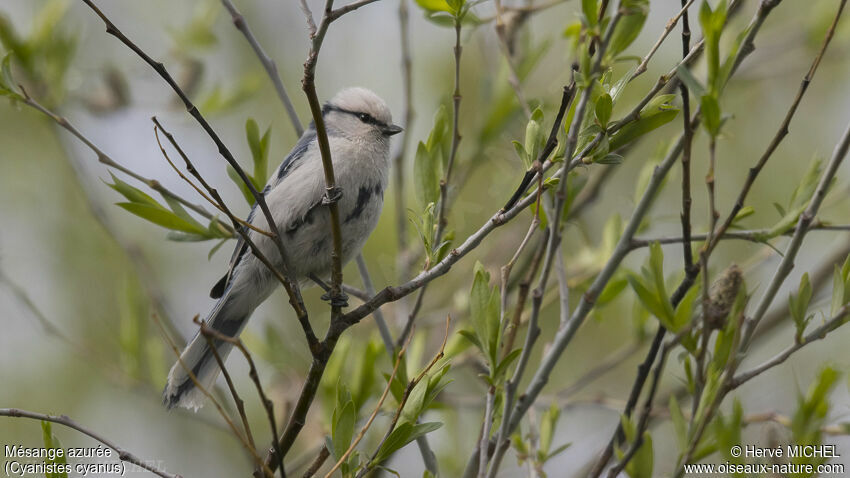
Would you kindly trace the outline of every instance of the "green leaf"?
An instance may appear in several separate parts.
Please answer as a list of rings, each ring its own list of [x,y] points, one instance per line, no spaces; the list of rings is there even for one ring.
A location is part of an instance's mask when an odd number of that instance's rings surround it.
[[[118,192],[131,202],[156,206],[165,209],[152,197],[140,190],[122,181],[110,172],[110,175],[113,181],[113,184],[105,183],[111,188]]]
[[[212,256],[229,240],[227,238],[223,238],[225,239],[221,239],[213,248],[212,247],[208,253],[208,261],[211,260]]]
[[[701,103],[702,113],[704,120],[704,124],[709,135],[716,138],[718,136],[721,124],[721,114],[719,104],[717,97],[712,94],[708,94],[701,97]]]
[[[523,144],[515,140],[511,142],[514,146],[515,152],[523,164],[527,171],[529,169],[533,161],[529,159],[529,156],[524,147]]]
[[[676,317],[668,296],[665,283],[663,269],[663,255],[660,244],[656,242],[650,245],[649,267],[643,269],[642,277],[632,273],[628,275],[629,282],[643,304],[652,314],[656,316],[667,329],[676,332],[683,326],[676,323]]]
[[[175,214],[161,207],[142,203],[125,202],[116,204],[129,212],[157,225],[173,230],[202,235],[206,234],[206,228],[200,227],[181,218]]]
[[[607,50],[606,56],[611,57],[615,57],[625,50],[633,43],[640,33],[646,20],[649,9],[649,0],[624,0],[619,7],[626,10],[628,14],[622,17],[615,29]]]
[[[640,112],[640,116],[644,117],[656,114],[661,111],[672,109],[674,108],[671,103],[677,95],[671,94],[665,94],[663,95],[659,95],[653,98]]]
[[[705,38],[705,43],[706,59],[708,67],[708,80],[709,88],[712,93],[718,93],[722,86],[723,80],[720,75],[719,55],[720,57],[719,44],[721,35],[726,19],[726,0],[721,0],[713,11],[707,1],[703,2],[699,15],[699,19]]]
[[[542,112],[538,107],[527,124],[525,138],[524,149],[526,152],[526,170],[530,169],[532,162],[537,159],[542,145],[542,127],[541,123],[542,119]]]
[[[252,155],[254,167],[252,180],[257,190],[261,190],[264,186],[268,179],[268,148],[270,137],[270,127],[266,129],[261,139],[259,132],[259,128],[256,122],[253,118],[249,118],[246,123],[246,136]]]
[[[549,452],[544,461],[547,461],[552,458],[561,453],[567,449],[573,444],[571,443],[566,443],[562,445]]]
[[[606,93],[600,96],[597,100],[595,107],[595,113],[597,121],[602,128],[606,127],[611,117],[613,105],[612,99],[610,95]]]
[[[166,235],[166,239],[171,241],[178,242],[201,242],[206,241],[212,239],[212,237],[196,234],[188,233],[177,231],[171,230]]]
[[[844,281],[841,272],[841,268],[836,264],[834,265],[833,280],[833,287],[831,300],[830,315],[834,316],[844,304]]]
[[[597,4],[597,0],[582,0],[582,11],[585,18],[589,27],[591,28],[595,26],[597,22],[597,12],[598,8]]]
[[[801,340],[806,327],[811,318],[807,314],[810,301],[812,297],[813,290],[809,278],[808,273],[804,273],[801,278],[797,293],[789,296],[789,308],[796,327],[796,337],[797,341]],[[837,266],[835,272],[839,273]]]
[[[17,85],[11,73],[11,62],[12,52],[8,52],[3,58],[2,62],[0,62],[0,95],[8,97],[14,100],[22,101],[24,99],[21,95],[17,93]]]
[[[497,379],[504,377],[508,369],[513,362],[521,355],[522,349],[518,348],[509,353],[498,365],[493,373],[493,377]]]
[[[673,313],[672,304],[670,304],[668,299],[669,295],[667,294],[664,274],[663,269],[663,252],[661,246],[658,242],[654,242],[649,246],[650,254],[649,262],[651,269],[653,278],[655,282],[655,287],[656,291],[664,301],[665,313],[668,317],[672,318]]]
[[[635,274],[629,274],[627,277],[629,283],[637,295],[644,307],[651,313],[660,319],[664,318],[665,313],[664,308],[660,300],[643,281],[641,277]]]
[[[619,296],[629,283],[626,277],[616,276],[611,279],[600,294],[596,301],[596,305],[600,307],[611,302]]]
[[[169,206],[172,211],[179,217],[187,222],[192,224],[199,229],[203,230],[208,233],[208,228],[205,227],[191,216],[181,204],[175,199],[168,196],[163,195],[163,198]]]
[[[735,216],[730,226],[731,227],[735,226],[742,220],[754,214],[755,214],[755,209],[751,206],[745,206],[738,211]]]
[[[416,0],[416,2],[420,7],[428,12],[432,12],[441,11],[446,12],[453,13],[454,10],[449,4],[446,0]]]
[[[244,198],[249,205],[253,205],[255,201],[252,193],[248,187],[245,183],[240,177],[237,172],[233,167],[228,164],[227,169],[227,173],[229,177],[232,181],[239,189],[241,191]],[[249,180],[251,179],[249,175]],[[252,183],[254,182],[252,179]]]
[[[443,423],[435,422],[431,422],[413,425],[408,421],[397,426],[390,434],[387,439],[381,447],[375,458],[370,464],[375,465],[381,463],[394,453],[419,437],[431,432],[441,427]]]
[[[51,422],[45,421],[41,421],[42,433],[44,448],[56,450],[56,454],[58,455],[60,449],[63,454],[52,459],[48,457],[44,460],[46,463],[67,465],[67,460],[63,446],[56,436],[52,432],[52,426]],[[68,475],[64,471],[59,473],[49,473],[45,474],[45,478],[67,478]]]
[[[817,159],[810,162],[808,168],[801,178],[798,184],[793,191],[789,204],[789,209],[799,206],[806,206],[812,197],[819,181],[821,170],[822,172],[823,160]]]
[[[620,129],[610,140],[610,150],[615,151],[642,136],[658,128],[671,121],[679,114],[677,108],[658,112],[658,113],[648,117],[642,117],[635,121],[627,124]]]
[[[414,162],[414,170],[415,186],[417,197],[421,204],[437,203],[440,196],[440,180],[442,176],[442,162],[440,159],[440,152],[439,147],[430,152],[424,143],[420,142],[417,147]]]
[[[425,380],[421,380],[413,389],[410,393],[401,414],[401,420],[406,422],[415,423],[420,415],[424,410],[426,404],[426,400],[428,385],[429,382]]]
[[[448,139],[448,132],[449,128],[448,119],[448,114],[445,105],[441,104],[434,116],[433,126],[428,138],[426,145],[428,150],[431,151],[440,146]]]
[[[473,331],[465,330],[461,330],[457,332],[459,334],[470,342],[474,345],[483,353],[485,353],[483,346],[476,335]]]
[[[679,78],[685,85],[693,96],[697,98],[700,98],[706,94],[705,88],[693,75],[685,65],[679,65],[676,71]]]
[[[553,402],[548,410],[541,416],[539,434],[539,451],[542,452],[542,456],[545,457],[551,456],[549,452],[556,427],[560,414],[560,409],[557,403]]]
[[[498,362],[497,357],[499,349],[499,339],[500,335],[499,314],[500,308],[499,297],[494,288],[489,287],[490,275],[479,261],[475,263],[473,284],[470,294],[470,310],[471,322],[478,338],[484,350],[491,371],[495,371]]]
[[[673,321],[673,327],[675,331],[681,330],[690,323],[693,311],[693,305],[700,291],[699,287],[691,287],[680,302],[675,310]]]
[[[625,469],[628,476],[632,478],[652,478],[654,453],[652,438],[648,431],[643,433],[642,438],[642,444],[632,459],[627,465]]]
[[[618,154],[613,153],[609,153],[599,160],[593,161],[598,164],[615,165],[620,164],[624,161],[624,157]]]
[[[332,426],[332,435],[333,453],[336,458],[340,458],[347,450],[353,437],[356,418],[355,404],[352,400],[348,400],[341,410],[334,410],[334,420]]]
[[[674,430],[676,435],[679,452],[684,451],[688,443],[687,430],[687,423],[682,413],[681,409],[675,396],[675,394],[670,394],[669,406],[668,406]]]

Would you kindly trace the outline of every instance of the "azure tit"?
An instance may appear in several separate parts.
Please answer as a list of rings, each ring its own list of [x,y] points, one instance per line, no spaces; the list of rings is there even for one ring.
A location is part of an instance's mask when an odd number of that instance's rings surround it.
[[[342,262],[347,262],[357,255],[378,222],[388,178],[390,137],[403,129],[393,124],[390,111],[382,99],[367,89],[354,87],[342,90],[325,105],[322,111],[333,162],[337,186],[343,191],[338,203],[342,241]],[[327,279],[330,274],[332,243],[329,211],[323,200],[326,191],[323,167],[315,127],[312,122],[264,188],[263,193],[284,246],[286,263],[294,277],[304,286]],[[251,314],[273,291],[279,283],[266,266],[255,257],[244,240],[240,238],[230,261],[229,270],[212,288],[211,297],[218,300],[205,320],[207,326],[227,336],[237,337],[244,328]],[[221,370],[205,337],[197,333],[170,371],[162,399],[168,408],[177,406],[196,409],[202,405],[204,396],[186,370],[190,370],[204,389],[212,386]],[[272,238],[250,229],[250,238],[277,269],[282,266],[280,254]],[[261,230],[271,230],[265,217],[254,205],[247,221]],[[221,340],[213,340],[217,351],[223,360],[233,345]]]

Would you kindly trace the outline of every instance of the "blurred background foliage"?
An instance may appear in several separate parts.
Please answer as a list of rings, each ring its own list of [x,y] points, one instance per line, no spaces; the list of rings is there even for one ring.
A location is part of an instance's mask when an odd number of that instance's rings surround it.
[[[43,115],[15,101],[0,102],[0,266],[4,287],[0,288],[0,405],[67,414],[173,472],[202,476],[243,476],[250,462],[210,409],[196,417],[162,408],[158,396],[173,356],[150,318],[154,313],[176,324],[175,334],[186,338],[196,329],[190,318],[210,308],[206,293],[225,268],[229,244],[213,255],[228,233],[119,173],[105,168],[91,151]],[[175,134],[198,168],[241,218],[247,214],[245,195],[208,141],[155,73],[105,33],[90,11],[72,1],[10,0],[0,6],[1,53],[12,52],[9,71],[34,99],[65,117],[115,161],[197,203],[203,203],[163,160],[148,117],[156,114]],[[478,4],[466,18],[462,35],[460,142],[446,239],[456,244],[483,224],[513,191],[547,133],[573,62],[582,2],[568,1],[517,22],[513,44],[517,74],[534,113],[529,123],[508,82],[509,72],[493,27],[493,5]],[[105,2],[105,12],[149,53],[165,63],[260,187],[297,138],[263,69],[218,2]],[[531,419],[537,425],[537,450],[532,454],[521,439],[514,444],[522,460],[560,477],[581,470],[608,439],[650,330],[650,317],[620,274],[566,353]],[[408,353],[406,376],[415,376],[440,346],[446,314],[454,318],[446,352],[453,365],[435,371],[448,386],[423,404],[426,421],[444,423],[429,436],[445,476],[459,476],[479,431],[486,385],[473,341],[489,356],[487,336],[465,341],[456,332],[488,314],[472,299],[490,286],[524,235],[532,215],[526,211],[430,287]],[[785,1],[770,17],[756,47],[719,100],[727,119],[718,139],[718,209],[728,211],[745,176],[774,133],[832,19],[837,0],[820,0],[802,5]],[[410,3],[414,123],[407,126],[406,176],[402,191],[416,227],[407,227],[408,242],[426,246],[413,252],[409,275],[436,261],[450,246],[432,243],[433,217],[422,213],[436,200],[450,141],[454,34],[439,2]],[[793,360],[741,390],[718,425],[717,436],[738,431],[747,443],[809,438],[821,425],[843,423],[848,411],[847,377],[831,377],[850,366],[844,329],[833,338],[799,353]],[[828,157],[850,111],[850,26],[843,22],[784,144],[756,184],[747,204],[756,212],[737,224],[746,229],[772,229],[797,205],[793,195],[814,159]],[[652,170],[681,126],[677,120],[645,136],[623,157],[603,153],[570,176],[571,185],[610,175],[597,200],[569,223],[562,246],[575,301],[608,257]],[[331,28],[318,65],[317,86],[323,100],[344,86],[365,85],[387,100],[398,122],[404,111],[396,2],[382,1],[343,18]],[[290,467],[312,459],[351,398],[357,417],[367,417],[392,368],[371,320],[366,320],[346,334],[336,350]],[[311,358],[284,294],[277,294],[257,311],[243,338],[261,360],[261,374],[281,416],[291,407]],[[299,83],[309,42],[298,2],[240,2],[239,8],[277,66],[303,122],[310,117]],[[394,219],[398,207],[388,194],[381,222],[363,250],[376,287],[405,281]],[[780,257],[763,243],[723,242],[711,261],[720,270],[733,261],[743,267],[751,292],[767,282]],[[597,121],[621,118],[679,58],[678,29],[611,108],[596,108]],[[612,82],[627,74],[680,7],[677,0],[653,0],[641,32],[613,64]],[[665,187],[643,226],[640,236],[679,235],[679,188]],[[810,234],[788,285],[848,243],[847,232]],[[694,140],[694,230],[706,231],[706,201],[701,179],[707,165],[707,135],[700,131]],[[843,169],[819,217],[840,224],[850,222],[847,170]],[[38,424],[0,419],[0,443],[41,443]],[[617,354],[627,357],[605,376],[574,394],[558,394],[589,370]],[[791,320],[761,339],[751,356],[755,364],[786,343],[794,330]],[[405,447],[386,466],[419,477],[422,464],[415,447]],[[546,294],[540,323],[544,343],[558,326],[557,292]],[[675,459],[675,432],[655,435],[656,471]],[[770,421],[741,429],[741,415],[769,412],[792,418],[788,428]],[[305,291],[315,328],[328,325],[318,290]],[[400,332],[411,303],[384,306],[394,334]],[[728,29],[740,32],[758,2],[747,1]],[[228,362],[240,388],[251,389],[241,358]],[[673,359],[663,389],[678,387],[686,377]],[[248,399],[253,428],[266,429],[260,403]],[[817,288],[809,311],[829,310],[830,295]],[[67,445],[87,440],[55,426],[52,430]],[[638,270],[648,255],[644,249],[627,258],[626,267]],[[355,266],[347,267],[345,281],[360,286]],[[509,457],[503,473],[511,477],[519,464]],[[513,277],[522,277],[530,258],[523,257]],[[850,441],[841,435],[833,440],[843,452]],[[723,35],[722,48],[730,48],[735,34]],[[668,183],[677,184],[681,171],[675,168]],[[381,435],[367,437],[370,451]],[[819,406],[829,395],[832,407]]]

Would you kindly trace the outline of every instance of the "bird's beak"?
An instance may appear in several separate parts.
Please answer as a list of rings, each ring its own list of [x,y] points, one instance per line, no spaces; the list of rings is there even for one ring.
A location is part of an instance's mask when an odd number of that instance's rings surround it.
[[[399,133],[403,131],[403,130],[404,129],[399,126],[392,124],[391,124],[383,128],[382,129],[382,133],[386,136],[391,136]]]

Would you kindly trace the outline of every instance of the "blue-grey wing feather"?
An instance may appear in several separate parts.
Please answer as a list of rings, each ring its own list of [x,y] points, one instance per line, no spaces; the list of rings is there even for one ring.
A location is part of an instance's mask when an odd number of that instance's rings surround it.
[[[296,144],[277,169],[262,192],[264,196],[273,188],[280,184],[285,177],[302,164],[304,155],[316,138],[316,133],[311,123],[311,127],[301,136]],[[229,268],[226,274],[215,284],[210,293],[210,297],[216,299],[221,297],[224,293],[231,280],[234,271],[248,249],[248,245],[240,235],[233,253],[229,262]],[[254,217],[257,211],[257,205],[254,203],[247,218],[247,223],[252,223]]]

